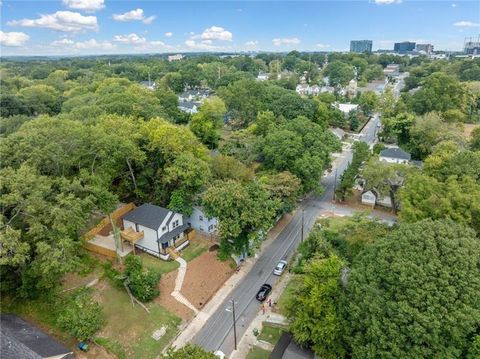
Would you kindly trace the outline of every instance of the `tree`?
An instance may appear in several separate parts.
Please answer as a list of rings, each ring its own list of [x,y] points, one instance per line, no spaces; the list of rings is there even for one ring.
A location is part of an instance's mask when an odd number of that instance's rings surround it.
[[[378,102],[378,98],[376,94],[372,91],[367,91],[361,94],[359,105],[360,104],[361,111],[367,116],[372,116],[372,115],[376,109]]]
[[[368,67],[363,74],[362,77],[368,82],[375,80],[383,80],[385,76],[383,72],[383,68],[381,65],[375,64],[373,65],[369,65]]]
[[[365,181],[365,189],[373,189],[381,196],[389,196],[392,204],[392,210],[396,213],[399,203],[397,199],[397,192],[403,184],[408,173],[414,171],[414,168],[405,164],[394,164],[381,161],[376,157],[372,157],[366,164],[361,173],[362,177]]]
[[[220,136],[219,131],[223,124],[223,116],[226,111],[225,105],[221,99],[217,97],[213,97],[204,101],[200,108],[199,112],[193,115],[190,124],[190,128],[195,135],[205,144],[210,148],[213,149],[217,147]]]
[[[476,127],[472,132],[470,142],[471,149],[476,151],[480,151],[480,127]]]
[[[189,343],[183,347],[179,349],[175,350],[173,348],[169,348],[167,352],[162,358],[169,359],[188,359],[192,358],[201,359],[217,359],[217,356],[210,352],[205,351],[204,349],[198,346]]]
[[[59,94],[53,87],[46,85],[38,84],[28,87],[24,88],[19,91],[19,96],[24,104],[30,107],[32,114],[51,114],[58,113],[60,109],[58,101],[59,101]]]
[[[219,227],[221,243],[221,252],[222,256],[226,256],[232,253],[248,253],[252,247],[258,240],[263,238],[262,232],[266,230],[271,224],[278,207],[278,203],[269,197],[269,193],[256,181],[252,181],[245,184],[233,180],[215,182],[202,196],[202,202],[209,217],[217,217],[219,220]]]
[[[480,326],[480,304],[477,299],[480,288],[480,276],[478,276],[478,264],[480,260],[480,244],[471,229],[449,220],[434,221],[425,220],[412,224],[403,224],[384,238],[376,241],[359,254],[352,267],[348,282],[348,290],[345,302],[345,319],[349,329],[345,337],[350,346],[352,358],[430,358],[437,357],[462,358],[471,344],[470,340]]]
[[[70,296],[63,305],[58,315],[57,320],[58,326],[80,341],[85,341],[92,338],[95,333],[101,329],[105,322],[105,317],[99,304],[92,299],[91,292],[88,288],[84,288],[79,290]]]
[[[354,77],[354,71],[353,66],[340,61],[334,61],[329,63],[325,69],[324,72],[325,75],[328,76],[330,84],[334,86],[346,86]]]
[[[125,277],[125,282],[134,297],[144,302],[147,302],[152,300],[159,295],[158,285],[160,278],[160,274],[149,269],[144,269],[141,260],[138,256],[128,256],[125,261],[125,269],[123,274]]]
[[[287,307],[288,316],[291,321],[290,329],[296,341],[301,344],[311,346],[318,356],[328,359],[344,358],[346,353],[343,343],[343,327],[339,310],[339,299],[342,295],[342,287],[340,279],[341,271],[345,264],[338,256],[333,255],[327,258],[315,259],[310,261],[306,267],[302,285],[292,298]]]
[[[215,179],[222,180],[233,179],[238,180],[242,182],[246,182],[253,179],[254,175],[253,169],[249,168],[232,156],[219,155],[213,157],[211,166],[212,176]]]
[[[301,181],[294,175],[287,171],[278,173],[263,175],[260,180],[265,189],[269,192],[271,197],[279,203],[278,214],[283,214],[291,212],[295,207],[301,188]]]

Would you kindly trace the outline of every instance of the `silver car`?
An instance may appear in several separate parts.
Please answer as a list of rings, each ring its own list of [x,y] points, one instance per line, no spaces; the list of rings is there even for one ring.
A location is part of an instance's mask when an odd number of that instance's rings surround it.
[[[280,260],[272,273],[279,276],[282,275],[282,274],[287,266],[287,261],[283,260]]]

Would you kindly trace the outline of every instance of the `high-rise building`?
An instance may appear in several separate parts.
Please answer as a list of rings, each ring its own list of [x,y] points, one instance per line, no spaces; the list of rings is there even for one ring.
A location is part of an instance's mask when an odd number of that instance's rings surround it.
[[[401,53],[405,53],[416,50],[415,49],[416,43],[414,42],[410,42],[406,41],[406,42],[395,43],[394,46],[394,52]]]
[[[476,37],[465,38],[464,49],[465,54],[470,55],[476,55],[480,54],[480,35],[475,38]]]
[[[350,52],[361,53],[368,52],[372,52],[372,40],[351,40],[350,43]]]
[[[427,54],[431,54],[433,51],[434,46],[431,44],[416,44],[416,51],[420,52],[424,52]]]

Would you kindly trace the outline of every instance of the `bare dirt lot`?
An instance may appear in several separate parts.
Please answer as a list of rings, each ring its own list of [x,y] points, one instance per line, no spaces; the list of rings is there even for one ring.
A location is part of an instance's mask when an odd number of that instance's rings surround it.
[[[193,316],[193,312],[187,307],[181,303],[171,296],[171,292],[174,290],[175,282],[178,272],[178,270],[176,270],[162,275],[159,286],[160,286],[160,296],[156,300],[159,304],[163,306],[173,313],[180,317],[184,321],[189,319]]]
[[[230,265],[230,261],[221,262],[217,257],[217,251],[207,251],[202,254],[188,263],[187,271],[181,292],[197,309],[201,309],[223,284],[234,272],[234,270]]]

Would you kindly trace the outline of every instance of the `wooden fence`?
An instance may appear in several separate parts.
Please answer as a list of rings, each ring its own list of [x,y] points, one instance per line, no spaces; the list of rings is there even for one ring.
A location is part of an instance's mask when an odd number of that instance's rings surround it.
[[[86,233],[83,237],[84,241],[87,242],[93,238],[106,226],[110,224],[110,219],[106,215],[97,225]],[[129,203],[115,210],[111,215],[114,223],[121,217],[135,208],[135,203]]]

